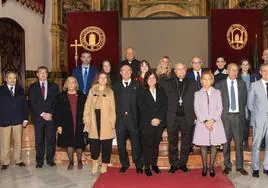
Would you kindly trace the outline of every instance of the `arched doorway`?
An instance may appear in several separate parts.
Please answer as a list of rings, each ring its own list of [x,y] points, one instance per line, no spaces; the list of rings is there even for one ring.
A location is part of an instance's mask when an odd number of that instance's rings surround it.
[[[3,83],[5,75],[6,72],[12,70],[12,71],[16,71],[18,74],[18,83],[22,85],[22,87],[25,87],[25,33],[23,28],[15,21],[11,19],[7,18],[0,18],[0,58],[1,82]]]

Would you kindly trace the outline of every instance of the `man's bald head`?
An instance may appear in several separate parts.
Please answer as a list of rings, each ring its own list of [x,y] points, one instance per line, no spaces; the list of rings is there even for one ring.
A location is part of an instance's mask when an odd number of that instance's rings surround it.
[[[133,48],[129,47],[127,48],[126,49],[125,53],[125,57],[128,61],[132,61],[135,57],[135,50]]]

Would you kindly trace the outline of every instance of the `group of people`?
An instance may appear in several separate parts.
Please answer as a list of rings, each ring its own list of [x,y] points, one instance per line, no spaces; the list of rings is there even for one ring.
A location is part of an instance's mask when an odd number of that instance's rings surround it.
[[[46,67],[42,66],[37,69],[38,81],[30,85],[28,92],[31,110],[31,115],[35,130],[36,168],[43,168],[45,157],[48,165],[55,166],[54,158],[56,145],[66,148],[69,160],[68,170],[74,169],[74,151],[77,155],[77,169],[83,169],[82,152],[85,146],[89,143],[92,161],[92,175],[98,173],[101,164],[100,172],[105,173],[111,157],[113,139],[116,138],[121,167],[119,172],[125,173],[130,165],[126,139],[130,138],[132,159],[135,164],[137,174],[144,173],[148,176],[153,176],[152,171],[157,174],[162,173],[157,164],[160,143],[164,129],[167,128],[168,138],[168,155],[170,166],[169,173],[175,173],[178,169],[188,173],[187,163],[189,155],[192,150],[193,144],[200,147],[202,162],[202,176],[207,176],[208,171],[211,177],[215,176],[214,164],[217,154],[218,146],[223,144],[224,168],[223,173],[228,175],[232,168],[230,157],[230,143],[234,139],[236,158],[236,170],[243,175],[249,175],[243,166],[243,150],[248,148],[248,141],[250,125],[253,129],[252,160],[253,176],[259,178],[260,147],[263,139],[268,143],[268,49],[263,52],[264,63],[260,65],[259,73],[251,72],[249,59],[242,59],[239,65],[235,63],[229,63],[226,70],[226,60],[221,56],[216,61],[217,69],[214,73],[202,67],[202,61],[200,57],[193,57],[191,62],[192,70],[187,72],[187,66],[182,63],[176,63],[173,72],[168,55],[162,57],[155,71],[151,69],[150,64],[144,60],[140,62],[135,57],[135,52],[133,48],[126,48],[126,59],[120,63],[120,75],[116,75],[109,60],[103,61],[99,72],[91,64],[92,57],[90,53],[84,51],[81,55],[82,64],[74,69],[72,75],[68,77],[61,92],[56,84],[48,81],[48,71]],[[6,74],[6,83],[0,87],[0,139],[2,170],[7,169],[10,163],[10,145],[11,131],[14,139],[14,156],[16,165],[25,166],[21,159],[21,142],[22,128],[28,125],[28,105],[22,88],[16,83],[17,77],[16,72],[11,71]],[[268,144],[265,145],[264,174],[268,174]],[[179,132],[181,141],[181,149],[178,148]],[[207,160],[208,149],[210,152],[209,166]]]

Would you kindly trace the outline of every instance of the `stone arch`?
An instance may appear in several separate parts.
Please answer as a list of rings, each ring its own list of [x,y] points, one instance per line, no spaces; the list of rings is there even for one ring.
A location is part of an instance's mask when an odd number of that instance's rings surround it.
[[[142,10],[137,13],[135,13],[137,14],[132,16],[137,17],[148,17],[155,14],[162,12],[168,12],[181,16],[193,16],[193,13],[180,7],[173,5],[156,5]]]

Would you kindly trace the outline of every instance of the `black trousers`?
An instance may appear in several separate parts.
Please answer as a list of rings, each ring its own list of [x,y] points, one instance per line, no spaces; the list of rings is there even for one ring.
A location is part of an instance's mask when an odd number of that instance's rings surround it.
[[[169,162],[171,166],[185,165],[186,167],[188,160],[190,145],[190,141],[191,137],[190,133],[190,129],[187,124],[185,117],[176,116],[176,117],[173,124],[168,126],[167,131],[168,129],[168,133],[169,153]],[[179,130],[181,133],[181,142],[180,159],[178,159],[178,148]]]
[[[144,125],[144,127],[142,129],[142,133],[141,138],[142,142],[141,144],[143,149],[143,153],[145,168],[150,168],[150,166],[157,166],[158,155],[159,153],[159,146],[162,139],[162,134],[164,130],[164,127],[159,127],[161,126],[155,127],[153,126],[149,124],[150,125]]]
[[[55,150],[56,144],[56,130],[55,125],[53,120],[51,121],[37,120],[34,124],[35,134],[35,138],[36,158],[36,162],[39,163],[44,163],[44,158],[45,152],[46,150],[46,158],[47,162],[51,162],[54,161]]]
[[[121,163],[123,167],[129,167],[130,163],[129,162],[128,153],[126,147],[126,142],[128,137],[129,137],[131,142],[132,156],[133,162],[135,163],[136,167],[141,168],[140,155],[140,142],[139,131],[138,126],[133,124],[132,120],[131,115],[125,115],[127,116],[122,116],[117,119],[118,123],[116,127],[117,140],[118,148],[120,163]]]
[[[245,122],[243,134],[243,140],[244,142],[248,142],[249,133],[250,127],[250,120],[246,120]]]
[[[97,160],[99,157],[100,153],[102,153],[102,162],[105,163],[110,163],[110,161],[112,150],[112,141],[113,139],[100,140],[100,139],[90,139],[90,147],[91,157],[93,160]],[[96,109],[95,111],[97,127],[98,134],[99,138],[100,138],[100,125],[101,113],[100,109]]]

